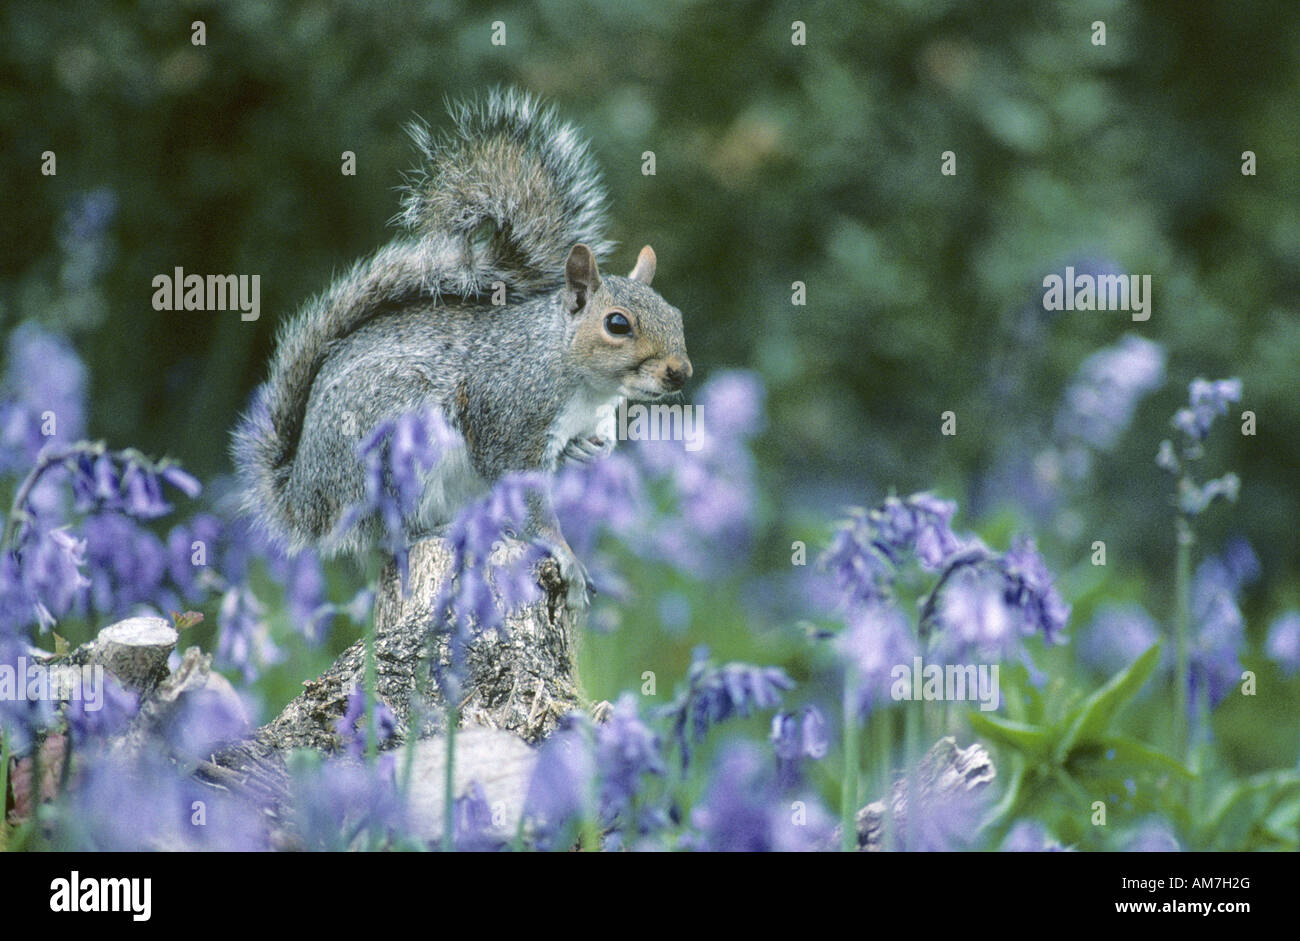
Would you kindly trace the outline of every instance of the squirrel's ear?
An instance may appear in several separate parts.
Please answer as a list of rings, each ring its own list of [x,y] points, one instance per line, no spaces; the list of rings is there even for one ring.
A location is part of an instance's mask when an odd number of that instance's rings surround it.
[[[656,267],[656,257],[652,248],[647,244],[640,252],[635,266],[629,275],[629,279],[640,281],[648,285],[652,282]]]
[[[594,256],[588,246],[579,242],[571,249],[565,265],[566,288],[568,309],[574,314],[584,306],[589,298],[600,286],[601,282]]]

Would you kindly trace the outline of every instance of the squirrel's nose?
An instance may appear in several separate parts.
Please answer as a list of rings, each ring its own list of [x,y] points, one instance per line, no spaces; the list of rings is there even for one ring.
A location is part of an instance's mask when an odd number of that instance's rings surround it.
[[[694,372],[691,363],[685,358],[678,359],[674,358],[667,361],[665,367],[664,382],[672,391],[681,389]]]

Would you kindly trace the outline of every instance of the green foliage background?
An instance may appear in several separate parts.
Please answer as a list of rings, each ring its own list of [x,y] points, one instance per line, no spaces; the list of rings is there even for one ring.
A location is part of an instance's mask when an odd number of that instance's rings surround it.
[[[696,597],[688,631],[664,638],[653,595],[683,588],[648,577],[620,632],[591,640],[589,682],[598,696],[635,686],[649,656],[675,678],[695,642],[710,641],[721,656],[790,659],[789,623],[763,611],[756,573],[787,571],[792,538],[821,539],[841,505],[930,487],[961,502],[959,523],[1000,541],[1016,527],[1036,530],[1083,624],[1100,598],[1138,598],[1160,619],[1171,609],[1172,510],[1152,458],[1191,377],[1241,375],[1259,436],[1221,432],[1210,465],[1238,470],[1244,482],[1241,504],[1207,514],[1201,544],[1212,551],[1234,532],[1248,536],[1263,561],[1264,579],[1245,599],[1250,635],[1257,645],[1270,617],[1300,600],[1299,396],[1300,182],[1300,18],[1288,0],[1166,3],[896,0],[869,2],[325,3],[254,0],[72,4],[9,0],[0,13],[0,181],[6,200],[0,279],[3,326],[40,316],[73,333],[93,375],[93,435],[177,458],[204,479],[228,472],[227,433],[263,371],[277,324],[351,262],[389,239],[401,173],[415,158],[400,127],[416,113],[440,125],[444,100],[509,82],[547,97],[589,134],[612,194],[615,268],[628,268],[645,242],[659,253],[658,288],[683,311],[698,377],[734,365],[759,371],[769,390],[770,422],[759,449],[764,521],[753,566],[733,582]],[[1133,330],[1169,350],[1167,386],[1144,402],[1129,433],[1071,499],[1073,526],[1026,506],[1019,476],[1048,435],[1065,383],[1086,355]],[[95,295],[60,305],[50,300],[58,219],[77,194],[104,185],[119,194],[114,261]],[[1116,312],[1043,314],[1041,278],[1089,258],[1153,277],[1154,315],[1141,325]],[[1241,771],[1294,762],[1300,745],[1295,692],[1292,688],[1245,706],[1230,701],[1219,718]],[[173,269],[261,274],[263,317],[250,325],[234,314],[154,312],[150,279]],[[1110,563],[1101,574],[1085,564],[1092,540],[1106,540]],[[938,434],[942,411],[958,413],[957,437]],[[57,152],[58,176],[38,173],[44,150]],[[190,45],[191,21],[206,22],[207,47]],[[940,153],[957,153],[957,176],[939,174]],[[339,174],[342,151],[357,153],[357,176]],[[807,46],[791,45],[791,21],[807,23]],[[1258,176],[1239,172],[1244,150],[1258,154]],[[807,283],[807,306],[790,305],[793,281]],[[506,22],[507,45],[489,43],[492,21]],[[1090,43],[1094,20],[1106,22],[1106,46]],[[641,175],[644,151],[656,153],[657,175]]]

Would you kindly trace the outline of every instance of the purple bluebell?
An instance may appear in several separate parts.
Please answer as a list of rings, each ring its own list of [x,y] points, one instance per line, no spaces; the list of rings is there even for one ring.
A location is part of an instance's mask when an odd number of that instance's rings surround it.
[[[1210,709],[1215,708],[1240,679],[1243,668],[1238,656],[1244,640],[1244,620],[1233,593],[1225,589],[1196,588],[1194,584],[1193,599],[1193,634],[1189,648],[1189,707],[1195,713],[1203,689]]]
[[[803,761],[808,758],[819,760],[826,755],[829,747],[828,728],[824,714],[815,706],[807,706],[798,713],[780,712],[774,716],[769,737],[777,757],[778,777],[783,786],[790,786],[799,780]]]
[[[824,846],[833,828],[833,820],[816,798],[802,795],[797,799],[784,795],[778,786],[770,762],[753,742],[728,743],[714,766],[705,796],[690,810],[690,830],[681,838],[681,848],[699,851],[724,852],[792,852],[814,850]]]
[[[143,749],[134,759],[117,752],[90,753],[79,767],[53,825],[53,842],[62,848],[80,851],[206,850],[244,852],[268,849],[264,814],[250,802],[237,799],[221,789],[204,785],[160,755],[156,749]]]
[[[1076,648],[1081,661],[1110,676],[1128,666],[1159,640],[1160,630],[1155,621],[1139,603],[1105,605],[1099,609],[1088,626],[1077,640]]]
[[[841,595],[842,603],[850,607],[882,601],[888,598],[894,580],[894,568],[889,558],[874,540],[874,534],[865,511],[858,510],[837,527],[829,547],[819,559],[818,566],[829,574]]]
[[[711,374],[708,382],[701,388],[698,398],[701,413],[711,435],[728,440],[746,439],[762,432],[766,422],[765,409],[766,391],[758,374],[743,370],[725,370]]]
[[[1131,832],[1124,848],[1125,852],[1180,852],[1181,848],[1168,823],[1160,818],[1149,818],[1141,823]]]
[[[233,695],[230,687],[225,685],[224,689],[206,688],[188,691],[169,717],[164,730],[164,737],[175,752],[197,760],[207,758],[224,747],[240,740],[252,730],[250,711],[237,695]]]
[[[1242,394],[1242,381],[1237,378],[1212,381],[1198,377],[1189,384],[1189,406],[1179,409],[1173,419],[1173,426],[1183,432],[1191,442],[1201,442],[1205,440],[1216,417],[1227,415],[1230,403],[1240,402]]]
[[[505,842],[493,825],[493,813],[483,788],[478,782],[472,782],[465,792],[454,800],[454,845],[457,850],[467,852],[485,852],[499,849]]]
[[[379,424],[357,445],[357,454],[365,469],[365,496],[360,503],[349,508],[340,521],[338,532],[343,533],[370,517],[378,520],[385,547],[396,559],[404,583],[407,573],[406,520],[417,511],[423,490],[425,476],[441,459],[445,451],[459,441],[459,437],[438,410],[431,409],[426,412],[413,412]]]
[[[81,744],[91,739],[103,739],[122,730],[139,709],[139,694],[125,688],[111,675],[105,672],[103,676],[102,699],[95,708],[88,708],[86,697],[70,700],[65,713],[66,721],[74,743]]]
[[[1020,536],[1013,539],[1011,546],[1001,558],[998,564],[1006,580],[1006,598],[1008,605],[1016,609],[1021,623],[1021,632],[1027,634],[1041,632],[1046,643],[1058,643],[1068,620],[1071,608],[1061,597],[1055,586],[1053,577],[1038,552],[1032,538]]]
[[[635,534],[650,512],[639,471],[632,457],[627,453],[616,451],[606,457],[586,464],[566,465],[556,475],[552,487],[553,506],[567,539],[576,552],[583,556],[591,555],[596,549],[598,537],[605,531],[620,537]]]
[[[381,760],[372,766],[348,758],[326,759],[318,765],[306,762],[291,769],[293,796],[290,812],[295,831],[307,848],[334,851],[353,849],[379,844],[408,832],[410,823],[396,780],[396,763],[392,760]]]
[[[1112,449],[1131,423],[1136,406],[1143,396],[1160,386],[1164,380],[1166,354],[1162,345],[1129,333],[1116,344],[1097,351],[1085,359],[1066,391],[1063,403],[1056,417],[1057,436],[1081,440],[1087,446],[1104,451]]]
[[[6,667],[5,676],[14,678],[15,688],[5,690],[6,695],[0,696],[0,727],[14,751],[23,752],[29,748],[38,732],[54,724],[56,716],[53,702],[47,698],[30,699],[23,695],[27,681],[25,674],[19,669],[25,659],[30,667],[30,646],[24,639],[0,627],[0,666]]]
[[[639,718],[635,695],[625,692],[613,706],[612,714],[606,722],[595,727],[596,749],[596,764],[600,777],[600,807],[602,819],[610,820],[627,810],[641,788],[644,775],[662,776],[666,773],[659,736]]]
[[[163,543],[153,532],[138,525],[133,519],[116,512],[98,512],[86,517],[83,527],[86,545],[87,575],[90,581],[89,608],[99,614],[116,616],[126,614],[138,604],[161,605],[163,587],[168,571],[168,555]]]
[[[1300,612],[1292,610],[1277,617],[1270,626],[1267,637],[1265,649],[1269,659],[1278,664],[1288,678],[1300,670]]]
[[[716,666],[709,660],[707,648],[700,647],[695,650],[687,676],[686,688],[673,704],[664,709],[664,715],[671,719],[673,737],[680,749],[683,769],[689,764],[692,744],[701,740],[711,727],[734,716],[747,716],[754,710],[772,708],[780,704],[782,693],[793,688],[795,683],[778,667],[762,667],[741,663],[732,663]]]
[[[364,690],[357,685],[348,696],[345,713],[335,724],[334,729],[342,742],[345,751],[353,757],[359,759],[366,753],[369,734],[369,722],[365,715],[366,697]],[[396,734],[396,718],[385,703],[377,700],[374,710],[374,721],[377,749],[382,749],[385,743]]]
[[[86,541],[75,536],[65,528],[45,529],[28,529],[17,554],[4,553],[8,559],[5,579],[14,582],[15,593],[26,599],[29,606],[26,618],[17,626],[22,627],[35,621],[44,632],[73,609],[90,583],[82,570],[86,563]]]
[[[540,748],[525,798],[525,814],[535,825],[539,845],[551,849],[561,848],[561,842],[580,822],[596,813],[596,761],[588,727],[583,717],[575,716],[565,718],[560,728],[553,732]]]
[[[69,445],[85,436],[87,371],[70,344],[62,338],[32,323],[22,323],[9,335],[6,352],[7,367],[0,385],[0,472],[26,471],[34,462],[42,449],[49,445]]]
[[[239,668],[246,682],[256,678],[264,667],[280,662],[285,655],[272,641],[264,615],[263,606],[247,585],[237,585],[228,589],[223,596],[218,614],[219,640],[217,659],[220,664]]]
[[[1061,852],[1063,848],[1058,841],[1054,840],[1043,825],[1037,821],[1025,819],[1014,824],[1004,839],[999,850],[1003,852]]]
[[[938,607],[938,616],[941,630],[935,640],[939,654],[952,660],[981,659],[999,659],[1015,652],[1021,636],[1019,613],[1009,604],[1006,580],[1000,573],[981,567],[963,567],[953,575],[943,589]]]
[[[891,605],[875,604],[861,607],[850,614],[846,629],[836,640],[837,649],[853,666],[857,684],[859,711],[866,712],[892,701],[892,674],[895,666],[904,665],[910,670],[913,659],[919,652],[919,646],[907,620],[897,608]]]

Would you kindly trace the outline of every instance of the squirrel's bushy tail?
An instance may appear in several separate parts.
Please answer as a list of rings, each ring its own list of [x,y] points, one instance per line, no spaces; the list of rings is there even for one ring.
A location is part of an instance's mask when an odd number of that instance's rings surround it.
[[[526,294],[560,285],[568,252],[578,242],[586,243],[599,258],[613,247],[604,237],[606,194],[586,140],[573,125],[560,121],[554,109],[515,89],[491,91],[486,97],[449,106],[453,127],[435,135],[425,122],[414,122],[407,128],[422,157],[421,166],[409,176],[399,220],[418,238],[446,237],[468,243],[473,253],[471,271],[478,283],[446,286],[464,293],[487,291],[496,279]]]
[[[421,154],[421,166],[408,176],[399,220],[409,233],[351,269],[281,329],[268,376],[234,433],[233,457],[244,484],[244,506],[275,540],[294,550],[321,540],[323,519],[306,495],[291,492],[290,478],[313,382],[331,345],[382,313],[428,298],[489,294],[495,281],[503,281],[511,295],[528,295],[560,287],[568,251],[582,241],[599,256],[613,247],[603,236],[605,195],[599,172],[579,131],[527,94],[510,89],[449,107],[452,129],[435,135],[423,121],[407,128]]]

